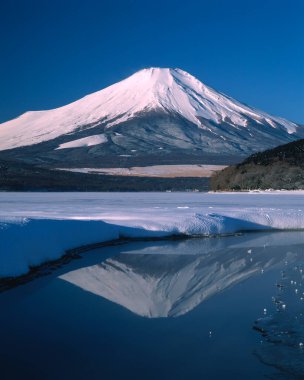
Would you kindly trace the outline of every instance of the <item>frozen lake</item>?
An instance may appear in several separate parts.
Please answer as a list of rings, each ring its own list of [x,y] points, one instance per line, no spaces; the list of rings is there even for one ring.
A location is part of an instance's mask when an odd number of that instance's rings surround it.
[[[295,328],[293,321],[303,305],[290,307],[300,302],[302,291],[301,270],[304,259],[304,232],[274,232],[246,233],[235,236],[191,239],[179,241],[141,242],[91,251],[49,275],[0,294],[0,321],[1,325],[0,356],[1,380],[11,380],[23,378],[52,380],[57,379],[173,379],[244,380],[262,380],[267,375],[274,379],[294,379],[303,369],[302,351],[299,345],[303,328]],[[288,333],[295,331],[292,343],[283,339],[273,341],[273,336],[282,330]],[[266,330],[271,323],[271,332],[264,337],[252,327],[257,324]],[[297,280],[297,291],[288,283]],[[297,369],[292,358],[297,359]],[[277,364],[282,364],[282,368],[276,368]],[[279,363],[274,359],[280,357]]]
[[[201,236],[224,235],[247,231],[286,230],[304,230],[304,191],[293,192],[233,193],[67,193],[0,193],[0,278],[25,274],[30,268],[47,261],[61,257],[67,250],[85,245],[125,238],[160,237],[176,235]]]
[[[0,277],[16,276],[27,273],[31,267],[59,258],[68,250],[84,245],[127,238],[157,238],[175,235],[192,236],[192,239],[145,242],[136,242],[91,251],[48,275],[0,294],[0,322],[2,327],[0,345],[0,377],[5,380],[25,378],[36,379],[160,379],[237,379],[261,380],[265,378],[290,380],[304,378],[304,320],[303,316],[304,294],[304,192],[229,193],[0,193]]]
[[[101,219],[105,221],[119,223],[129,218],[129,225],[133,220],[158,221],[172,221],[172,216],[182,218],[200,212],[216,212],[220,213],[235,212],[243,213],[247,210],[255,209],[255,211],[265,210],[282,210],[304,212],[304,191],[295,191],[293,192],[229,193],[22,193],[0,193],[0,218],[14,217],[57,218]]]

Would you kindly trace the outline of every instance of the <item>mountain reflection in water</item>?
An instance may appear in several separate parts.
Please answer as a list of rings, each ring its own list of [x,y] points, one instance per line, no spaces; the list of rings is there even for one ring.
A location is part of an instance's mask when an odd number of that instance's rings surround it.
[[[256,233],[220,238],[192,239],[154,246],[124,252],[99,264],[81,268],[62,275],[60,278],[87,291],[116,303],[141,316],[150,318],[169,317],[177,317],[187,313],[207,299],[228,288],[254,275],[262,275],[268,270],[283,262],[291,263],[296,261],[299,255],[303,255],[304,232],[289,232],[286,240],[286,233],[277,232],[275,233]]]

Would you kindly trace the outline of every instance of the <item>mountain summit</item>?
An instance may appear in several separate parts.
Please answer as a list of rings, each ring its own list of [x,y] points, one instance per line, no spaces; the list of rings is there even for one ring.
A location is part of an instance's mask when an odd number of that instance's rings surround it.
[[[281,118],[272,116],[243,104],[205,85],[197,79],[183,70],[166,68],[148,68],[140,71],[122,81],[65,106],[51,110],[27,112],[16,119],[0,124],[0,148],[5,156],[12,156],[31,162],[42,162],[46,165],[61,162],[70,166],[105,166],[109,160],[112,164],[121,157],[138,162],[148,157],[151,162],[159,161],[161,157],[169,162],[183,163],[183,157],[191,161],[191,157],[195,157],[195,161],[204,163],[220,161],[219,157],[242,157],[255,152],[297,139],[304,136],[303,128],[294,123]]]

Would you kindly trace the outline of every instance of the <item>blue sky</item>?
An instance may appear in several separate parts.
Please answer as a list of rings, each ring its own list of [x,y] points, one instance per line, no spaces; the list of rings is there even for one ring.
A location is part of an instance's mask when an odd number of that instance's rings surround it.
[[[0,36],[1,40],[0,61],[0,122],[13,118],[28,110],[46,109],[61,106],[122,79],[142,68],[152,66],[181,68],[193,74],[206,84],[239,100],[268,112],[304,124],[304,1],[300,0],[203,0],[173,1],[118,0],[114,1],[96,0],[1,0],[0,5]]]

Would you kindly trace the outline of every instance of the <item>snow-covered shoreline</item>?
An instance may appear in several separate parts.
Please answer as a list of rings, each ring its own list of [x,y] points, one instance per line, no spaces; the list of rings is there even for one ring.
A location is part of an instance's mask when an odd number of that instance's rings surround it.
[[[185,177],[183,178],[192,177],[200,177],[205,178],[211,177],[214,172],[221,170],[227,167],[226,165],[215,165],[195,164],[189,165],[161,165],[139,166],[124,168],[59,168],[56,170],[61,170],[79,173],[109,175],[128,176],[149,177],[168,178]]]
[[[26,274],[30,268],[51,260],[59,259],[67,250],[86,245],[110,241],[124,237],[130,238],[161,237],[176,235],[208,235],[231,234],[243,231],[288,230],[304,229],[304,192],[283,193],[269,193],[239,193],[227,194],[163,193],[35,193],[0,193],[0,277],[17,276]]]

